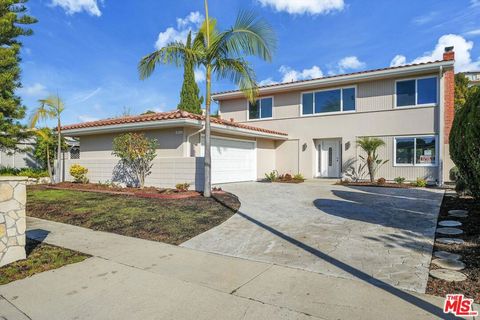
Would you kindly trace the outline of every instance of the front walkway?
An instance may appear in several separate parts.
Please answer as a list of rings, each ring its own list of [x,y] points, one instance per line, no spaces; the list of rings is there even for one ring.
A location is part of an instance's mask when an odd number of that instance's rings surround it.
[[[447,318],[442,312],[443,298],[402,291],[384,283],[372,283],[342,279],[296,269],[212,254],[140,239],[126,237],[38,219],[28,218],[28,236],[53,244],[94,255],[86,261],[39,274],[0,287],[0,318],[15,319],[177,319],[379,319],[420,319]]]
[[[396,287],[423,293],[426,288],[437,219],[443,196],[443,190],[421,189],[400,189],[369,187],[350,187],[334,185],[331,180],[307,180],[304,184],[260,183],[253,182],[222,185],[224,189],[237,195],[241,202],[240,212],[222,224],[188,241],[181,245],[189,248],[293,267],[345,278],[358,278],[385,282]]]

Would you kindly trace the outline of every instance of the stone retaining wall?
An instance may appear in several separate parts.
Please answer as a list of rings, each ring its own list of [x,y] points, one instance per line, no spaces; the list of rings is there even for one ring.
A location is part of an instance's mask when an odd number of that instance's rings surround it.
[[[26,197],[26,187],[27,177],[0,177],[0,267],[9,263],[26,258],[25,246],[26,240],[25,232],[26,230],[26,217],[25,213]]]

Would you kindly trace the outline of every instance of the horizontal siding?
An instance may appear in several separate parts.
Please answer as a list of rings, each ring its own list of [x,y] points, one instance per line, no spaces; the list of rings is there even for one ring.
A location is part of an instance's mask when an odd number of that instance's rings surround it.
[[[171,158],[158,158],[154,160],[150,175],[146,179],[146,186],[151,186],[165,188],[172,188],[179,183],[188,183],[196,190],[203,190],[203,158],[199,157],[173,157]],[[124,184],[129,184],[129,180],[125,174],[125,171],[117,167],[118,163],[118,159],[111,158],[109,159],[89,159],[65,160],[64,168],[66,181],[71,181],[73,180],[69,173],[70,166],[76,163],[89,169],[87,176],[92,183],[111,181]]]
[[[357,88],[357,107],[356,105],[357,112],[364,112],[386,110],[393,109],[394,103],[394,87],[395,83],[393,79],[385,79],[387,80],[372,81],[368,82],[360,83]]]
[[[424,178],[432,182],[436,181],[438,177],[438,166],[433,167],[411,166],[394,166],[394,136],[379,136],[379,138],[385,142],[384,146],[379,148],[377,152],[379,156],[379,159],[385,160],[389,160],[386,164],[381,167],[376,174],[376,179],[383,177],[388,180],[392,180],[398,177],[403,177],[410,181],[414,181],[418,178]],[[357,165],[363,161],[359,156],[366,154],[359,148],[357,148]],[[369,172],[365,167],[365,173]]]

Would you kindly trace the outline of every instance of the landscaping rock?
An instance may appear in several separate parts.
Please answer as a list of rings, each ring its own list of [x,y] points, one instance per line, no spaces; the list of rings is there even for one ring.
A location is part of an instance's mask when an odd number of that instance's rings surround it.
[[[457,282],[466,280],[467,278],[465,275],[459,272],[450,270],[442,269],[436,269],[430,271],[430,275],[435,278],[436,278],[451,282],[455,281]]]
[[[436,241],[442,244],[464,244],[464,240],[457,238],[437,238]]]
[[[468,211],[466,210],[449,210],[448,213],[450,216],[464,218],[468,216]]]
[[[447,235],[458,235],[463,233],[462,229],[454,228],[447,227],[437,228],[437,233]]]
[[[465,264],[461,261],[453,259],[436,259],[432,261],[432,263],[442,268],[450,270],[459,271],[464,269],[465,268]]]
[[[448,259],[457,260],[461,258],[461,255],[447,252],[448,251],[435,251],[434,254],[435,257],[443,259]]]
[[[444,227],[457,227],[462,226],[462,223],[458,221],[452,220],[444,220],[439,222],[438,225]]]

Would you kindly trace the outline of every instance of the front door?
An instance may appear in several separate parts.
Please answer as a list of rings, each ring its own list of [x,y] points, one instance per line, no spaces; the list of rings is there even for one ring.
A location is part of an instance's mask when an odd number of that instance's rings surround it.
[[[335,178],[340,177],[340,150],[341,142],[337,139],[327,139],[325,140],[321,140],[318,146],[318,157],[319,171],[318,175],[321,177],[330,177]]]

